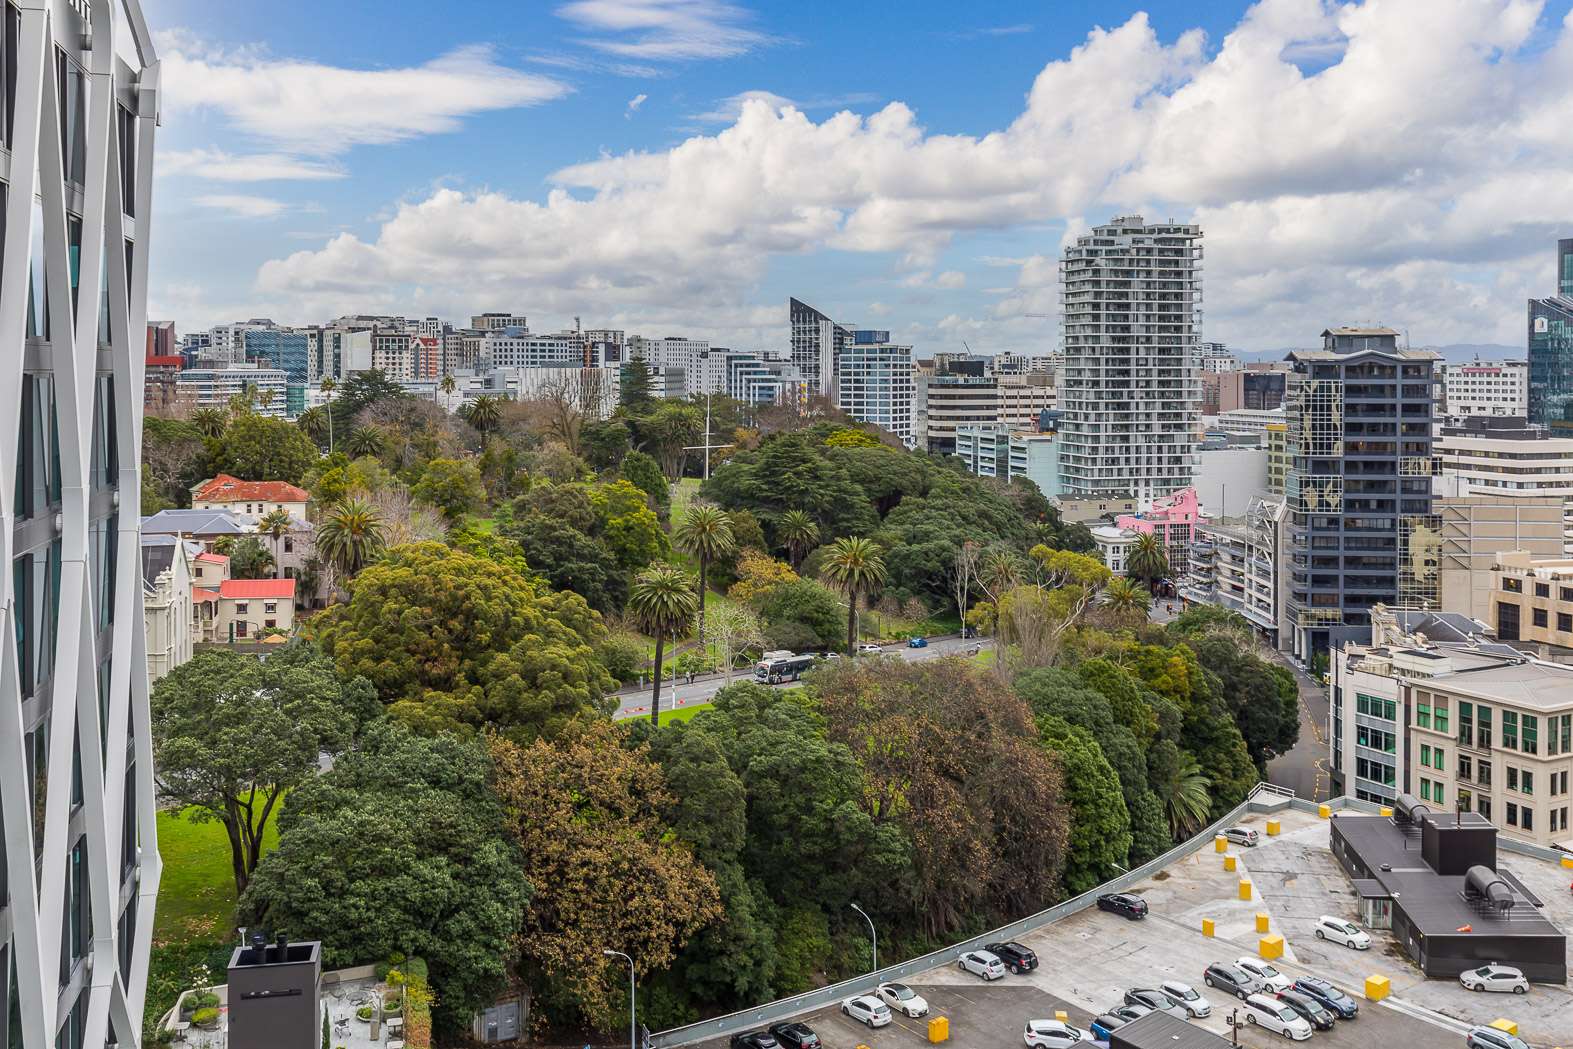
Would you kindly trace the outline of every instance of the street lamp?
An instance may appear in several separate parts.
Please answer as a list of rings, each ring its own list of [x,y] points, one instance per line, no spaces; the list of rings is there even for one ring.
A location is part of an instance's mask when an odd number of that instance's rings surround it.
[[[871,934],[873,963],[872,967],[872,971],[877,972],[879,968],[877,958],[877,934],[872,920],[863,909],[854,902],[849,907],[864,917],[869,926]]]
[[[633,959],[628,954],[618,951],[603,948],[603,955],[610,957],[620,957],[627,961],[629,967],[630,983],[630,1049],[637,1049],[635,1010],[635,975]]]

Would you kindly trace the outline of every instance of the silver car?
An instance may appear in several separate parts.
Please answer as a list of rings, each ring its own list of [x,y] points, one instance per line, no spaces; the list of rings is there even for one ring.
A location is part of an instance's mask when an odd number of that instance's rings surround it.
[[[958,958],[958,967],[965,971],[971,972],[987,981],[1003,978],[1006,973],[1004,965],[999,957],[990,952],[980,950],[965,953]]]
[[[1190,1017],[1201,1018],[1209,1016],[1212,1008],[1209,1000],[1190,985],[1179,981],[1165,981],[1159,985],[1159,990],[1175,1004],[1186,1011]]]
[[[1189,1019],[1191,1014],[1187,1009],[1177,1004],[1161,991],[1151,988],[1131,988],[1124,993],[1124,1002],[1128,1005],[1138,1005],[1157,1011],[1165,1012],[1182,1019]]]
[[[1460,975],[1460,983],[1467,989],[1479,992],[1492,992],[1526,994],[1529,988],[1529,982],[1520,970],[1510,966],[1492,963],[1473,970],[1466,971]]]

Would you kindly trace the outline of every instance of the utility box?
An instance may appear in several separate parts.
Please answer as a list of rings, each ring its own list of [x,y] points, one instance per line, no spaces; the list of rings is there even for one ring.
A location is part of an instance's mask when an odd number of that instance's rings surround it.
[[[1284,949],[1284,941],[1282,936],[1278,934],[1271,934],[1259,938],[1259,956],[1266,960],[1275,960],[1282,957]]]
[[[1371,975],[1366,978],[1364,986],[1365,996],[1369,1001],[1381,1001],[1390,995],[1390,982],[1387,977],[1379,975]]]
[[[283,937],[270,946],[261,935],[253,937],[252,946],[236,948],[228,965],[228,1049],[318,1049],[322,1039],[321,972],[321,945],[317,942],[288,943]]]
[[[928,1039],[930,1043],[938,1044],[948,1041],[949,1035],[949,1026],[948,1017],[938,1016],[930,1019],[927,1026]]]

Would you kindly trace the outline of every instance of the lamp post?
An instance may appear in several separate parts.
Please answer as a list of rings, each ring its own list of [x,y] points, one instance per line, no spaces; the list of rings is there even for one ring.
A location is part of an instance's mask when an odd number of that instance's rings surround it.
[[[871,932],[872,952],[872,961],[873,959],[872,971],[877,972],[879,968],[877,958],[877,933],[872,920],[863,909],[854,902],[850,904],[850,907],[862,916],[868,924]]]
[[[610,957],[620,957],[627,961],[629,967],[630,987],[630,1049],[637,1049],[635,997],[636,993],[634,961],[628,954],[618,951],[603,948],[603,955]]]

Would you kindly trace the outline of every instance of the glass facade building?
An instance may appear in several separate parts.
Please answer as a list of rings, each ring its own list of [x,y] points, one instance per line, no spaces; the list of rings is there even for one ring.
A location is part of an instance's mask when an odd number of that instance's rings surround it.
[[[294,419],[305,410],[309,371],[308,339],[306,333],[279,329],[260,329],[243,332],[245,360],[250,363],[268,366],[283,371],[286,377],[285,416]]]
[[[1529,372],[1529,417],[1531,422],[1560,431],[1566,436],[1573,435],[1573,238],[1558,241],[1557,256],[1558,294],[1554,297],[1528,300],[1527,340]]]

